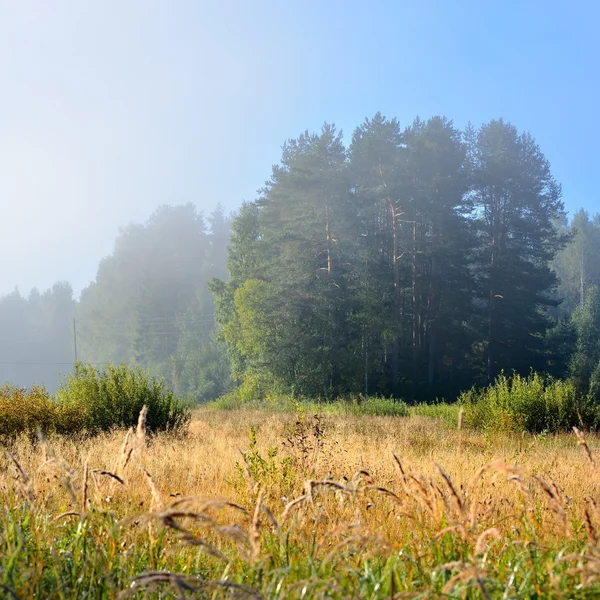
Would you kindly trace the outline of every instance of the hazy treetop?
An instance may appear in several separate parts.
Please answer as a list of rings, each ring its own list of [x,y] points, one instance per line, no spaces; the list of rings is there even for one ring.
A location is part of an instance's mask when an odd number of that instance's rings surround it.
[[[76,294],[93,278],[98,260],[110,252],[119,227],[131,221],[143,222],[159,204],[193,202],[206,213],[220,201],[228,210],[255,196],[279,156],[282,142],[307,128],[317,130],[324,120],[334,121],[349,135],[354,125],[379,110],[407,124],[416,115],[448,114],[462,128],[470,118],[477,124],[501,116],[535,135],[563,186],[568,210],[582,206],[597,212],[595,176],[600,125],[595,117],[597,93],[595,30],[600,8],[593,2],[504,1],[354,2],[344,0],[325,2],[238,1],[218,2],[143,0],[97,2],[22,0],[0,2],[0,132],[0,214],[4,228],[0,240],[0,295],[18,285],[26,295],[33,285],[45,289],[58,279],[72,281]]]

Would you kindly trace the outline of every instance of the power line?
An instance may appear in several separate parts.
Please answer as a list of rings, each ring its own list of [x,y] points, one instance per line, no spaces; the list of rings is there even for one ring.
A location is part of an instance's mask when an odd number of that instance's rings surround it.
[[[163,317],[136,319],[102,319],[102,321],[97,321],[80,318],[76,319],[78,324],[86,325],[91,324],[93,328],[102,327],[108,327],[123,328],[135,326],[163,325],[207,324],[216,322],[213,314],[205,314],[207,315],[187,316],[177,316],[168,318],[168,320]],[[52,329],[41,325],[29,326],[25,325],[24,329],[31,333],[40,332],[44,333]]]
[[[165,322],[170,323],[180,323],[202,321],[214,321],[215,319],[214,314],[210,313],[207,314],[186,316],[174,314],[167,317],[151,317],[133,318],[102,319],[103,322],[118,325],[135,325],[151,323],[157,323],[164,324]],[[84,323],[87,322],[94,322],[94,319],[88,319],[81,317],[78,320]]]
[[[174,314],[168,317],[152,317],[130,320],[118,319],[89,322],[91,331],[102,337],[107,336],[115,336],[120,332],[126,334],[133,326],[137,326],[139,334],[144,338],[153,341],[157,338],[164,338],[166,354],[171,355],[169,348],[173,337],[178,337],[186,334],[207,335],[214,334],[216,322],[214,314],[191,315],[183,316]],[[17,360],[0,360],[0,366],[72,366],[74,361]],[[86,320],[73,318],[72,325],[74,359],[79,359],[78,345],[81,329],[85,330]],[[20,346],[23,341],[22,337],[5,337],[0,339],[0,343],[6,351],[11,347]],[[37,325],[31,328],[24,327],[29,337],[34,332],[47,332],[46,328]],[[96,362],[84,361],[88,364],[95,366],[103,366],[112,364],[116,361]]]

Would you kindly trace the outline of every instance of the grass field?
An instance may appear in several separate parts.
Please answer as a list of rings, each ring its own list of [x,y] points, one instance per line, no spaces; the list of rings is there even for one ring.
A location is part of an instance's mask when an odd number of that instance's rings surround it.
[[[480,434],[416,412],[396,417],[278,413],[261,410],[220,410],[207,408],[194,411],[187,435],[175,437],[118,431],[83,440],[55,437],[35,444],[25,437],[0,456],[0,598],[112,598],[117,597],[280,598],[600,598],[600,549],[598,545],[600,485],[595,459],[599,441],[595,436]]]

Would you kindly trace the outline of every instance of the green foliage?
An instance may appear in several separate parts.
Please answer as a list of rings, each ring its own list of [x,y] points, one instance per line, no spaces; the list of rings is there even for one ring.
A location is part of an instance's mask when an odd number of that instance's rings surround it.
[[[251,492],[255,492],[257,487],[267,490],[276,486],[285,494],[289,494],[293,492],[297,474],[293,464],[293,457],[278,458],[279,450],[277,446],[273,446],[267,449],[266,458],[259,452],[256,431],[252,426],[249,430],[249,450],[242,453],[243,463],[236,463],[237,477],[229,482],[239,492],[249,487]]]
[[[556,275],[551,268],[551,262],[566,241],[554,225],[564,214],[560,187],[552,175],[549,163],[530,134],[518,132],[514,126],[500,119],[482,126],[470,145],[469,158],[473,189],[472,198],[477,215],[475,223],[480,241],[475,253],[475,262],[484,310],[479,333],[485,341],[484,354],[488,382],[492,382],[503,369],[525,374],[532,368],[544,369],[543,333],[551,326],[547,310],[558,303],[551,295],[557,283]]]
[[[264,305],[268,301],[270,289],[266,282],[256,279],[249,279],[235,291],[234,300],[238,317],[238,321],[235,326],[226,326],[223,333],[226,341],[235,341],[238,351],[251,362],[257,362],[264,361],[269,352],[269,348],[273,346],[276,333],[264,309]]]
[[[417,120],[405,127],[379,113],[356,128],[347,147],[335,125],[325,124],[318,133],[305,132],[283,144],[281,159],[255,201],[244,203],[231,223],[220,207],[206,218],[192,205],[159,207],[146,223],[127,226],[116,239],[113,253],[99,264],[95,281],[83,292],[78,306],[68,284],[59,283],[43,295],[34,290],[26,300],[16,291],[0,299],[0,327],[11,342],[0,350],[0,378],[18,383],[57,382],[57,367],[7,363],[57,361],[68,365],[73,356],[72,317],[77,316],[79,355],[94,363],[128,362],[163,377],[176,394],[204,402],[221,396],[237,385],[242,400],[291,395],[328,399],[361,394],[429,401],[436,397],[455,398],[464,388],[491,382],[502,369],[526,375],[531,369],[561,378],[572,375],[578,392],[600,399],[599,309],[594,284],[600,284],[600,219],[580,210],[568,224],[561,200],[561,189],[535,139],[501,119],[461,131],[446,117]]]
[[[81,412],[77,407],[57,405],[45,388],[36,385],[30,389],[18,388],[7,385],[0,389],[0,440],[8,441],[23,433],[34,438],[39,430],[45,433],[52,433],[71,434],[82,430],[84,423]]]
[[[576,348],[571,361],[571,375],[580,394],[590,393],[596,401],[600,401],[600,389],[598,385],[600,370],[600,288],[593,286],[588,291],[584,303],[575,310],[572,319],[577,335]]]
[[[374,416],[390,416],[403,417],[408,416],[409,412],[407,405],[402,401],[390,398],[373,396],[368,398],[358,397],[345,398],[331,404],[331,409],[325,411],[334,414],[352,415],[357,416],[361,415]]]
[[[158,431],[162,430],[179,431],[186,425],[190,417],[189,412],[165,385],[163,381],[152,379],[140,369],[129,368],[125,365],[115,366],[111,365],[103,370],[98,370],[89,364],[78,363],[72,372],[56,393],[56,401],[59,406],[71,410],[79,410],[82,416],[84,428],[91,433],[110,430],[115,427],[128,427],[136,425],[141,409],[145,404],[148,408],[146,426],[149,431]]]
[[[535,373],[525,377],[516,374],[511,377],[501,374],[492,385],[480,390],[471,390],[462,394],[458,400],[465,408],[464,421],[467,426],[486,430],[501,431],[527,431],[533,433],[567,431],[574,426],[596,427],[598,413],[587,397],[580,396],[572,382],[557,380]]]
[[[326,398],[360,394],[365,388],[374,395],[428,399],[453,396],[477,382],[492,381],[501,369],[564,372],[568,357],[568,331],[555,331],[564,339],[554,357],[545,333],[553,325],[548,313],[558,302],[551,296],[558,282],[550,264],[567,239],[554,225],[564,215],[560,187],[553,177],[546,159],[532,137],[500,119],[462,133],[447,118],[417,119],[406,128],[378,113],[356,129],[348,149],[334,126],[326,124],[317,134],[305,133],[283,145],[281,160],[255,202],[244,205],[234,223],[229,258],[230,282],[212,282],[221,336],[227,345],[234,376],[247,400],[281,393]]]
[[[418,404],[409,408],[409,415],[412,417],[423,417],[437,419],[444,422],[449,426],[454,428],[458,426],[459,416],[461,405],[458,403],[452,403],[438,402],[440,403],[422,404]]]
[[[78,312],[79,353],[87,362],[135,364],[163,376],[176,393],[206,400],[225,393],[231,384],[227,361],[215,355],[222,351],[214,345],[213,301],[206,283],[213,277],[225,277],[227,273],[225,262],[229,237],[229,220],[224,214],[222,208],[218,208],[205,219],[191,203],[183,206],[160,206],[144,225],[129,225],[116,239],[113,253],[100,263],[95,280],[82,294]]]
[[[237,410],[243,407],[251,408],[253,406],[249,402],[242,399],[239,393],[239,389],[235,389],[212,401],[207,405],[211,408],[217,410]]]
[[[129,586],[132,578],[151,565],[157,569],[174,568],[184,569],[186,561],[193,560],[190,552],[183,552],[173,558],[167,558],[165,535],[159,535],[158,539],[150,541],[147,536],[122,535],[118,521],[112,511],[94,510],[88,518],[80,520],[62,516],[58,519],[51,519],[36,506],[14,498],[0,508],[0,531],[4,532],[0,539],[0,570],[2,577],[0,584],[0,598],[57,598],[64,600],[78,598],[115,599],[118,593]],[[119,545],[128,547],[126,552],[119,550]],[[156,595],[147,597],[166,597]]]
[[[180,388],[182,392],[200,402],[204,402],[215,399],[226,393],[232,386],[230,370],[224,343],[211,340],[198,345],[191,349],[184,359],[184,367],[177,379],[182,382]]]
[[[178,395],[194,399],[197,402],[204,402],[215,399],[228,392],[232,387],[231,370],[227,355],[227,350],[224,343],[216,339],[214,332],[207,329],[196,319],[195,315],[200,315],[207,312],[204,299],[199,296],[188,308],[186,312],[182,317],[177,319],[179,338],[176,351],[158,372],[167,380]]]
[[[248,400],[241,395],[239,390],[235,390],[211,403],[211,408],[227,410],[247,409],[266,410],[273,412],[295,413],[302,414],[325,414],[345,416],[358,416],[362,415],[379,416],[390,416],[403,417],[409,415],[409,407],[402,401],[390,398],[377,397],[373,396],[368,398],[357,396],[348,397],[331,400],[319,401],[305,397],[296,397],[280,395],[269,395],[263,400],[252,399]]]
[[[599,361],[591,375],[590,379],[589,390],[589,395],[591,399],[597,403],[600,403],[600,363]]]
[[[576,346],[578,337],[576,329],[571,319],[565,318],[560,318],[552,327],[547,330],[544,340],[546,359],[546,369],[548,373],[557,378],[564,378],[568,377],[571,371],[571,363]]]
[[[279,387],[273,382],[273,378],[263,371],[256,369],[247,369],[244,372],[240,386],[236,391],[241,401],[248,402],[259,401],[268,397]]]
[[[116,239],[113,253],[100,263],[94,282],[82,292],[79,310],[81,355],[89,362],[136,362],[146,367],[167,359],[176,348],[177,332],[174,316],[183,313],[194,298],[198,289],[212,274],[204,270],[210,249],[205,220],[191,203],[183,206],[160,206],[143,225],[128,225]]]
[[[38,429],[45,433],[73,434],[106,431],[115,427],[130,427],[137,423],[140,411],[145,404],[148,408],[146,426],[149,431],[167,430],[177,432],[184,428],[190,417],[190,412],[161,381],[151,379],[142,371],[121,366],[110,366],[101,372],[88,365],[78,363],[75,368],[53,397],[46,389],[38,386],[28,389],[23,389],[7,386],[0,388],[0,439],[8,441],[23,433],[32,437],[36,437]]]

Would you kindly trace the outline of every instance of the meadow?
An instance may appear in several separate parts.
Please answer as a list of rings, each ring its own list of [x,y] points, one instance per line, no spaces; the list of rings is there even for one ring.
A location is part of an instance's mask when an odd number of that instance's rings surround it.
[[[36,439],[24,434],[10,441],[0,456],[0,597],[13,598],[543,598],[595,598],[600,596],[600,517],[599,440],[594,433],[535,434],[472,430],[451,421],[449,408],[410,411],[402,417],[305,411],[293,412],[205,407],[194,410],[185,432],[149,434],[142,415],[136,430],[116,429],[89,437],[54,434]]]

